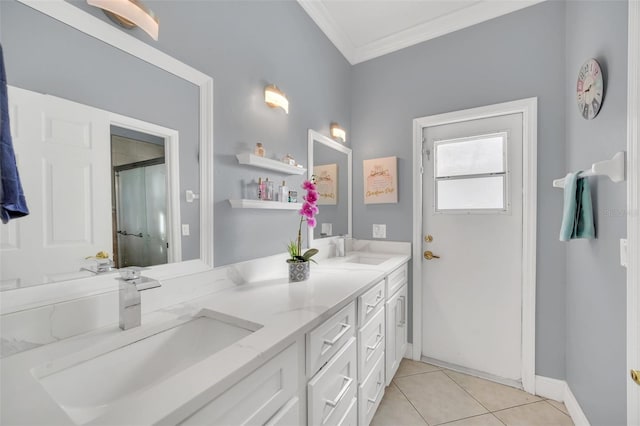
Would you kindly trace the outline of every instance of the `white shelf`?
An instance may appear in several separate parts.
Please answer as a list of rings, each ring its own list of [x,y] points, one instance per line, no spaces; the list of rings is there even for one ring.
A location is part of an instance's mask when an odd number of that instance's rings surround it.
[[[302,203],[289,203],[274,201],[268,201],[249,199],[229,199],[232,208],[259,209],[268,209],[291,210],[298,210],[302,208]]]
[[[243,164],[265,169],[276,171],[282,173],[293,175],[301,175],[306,173],[307,169],[294,166],[279,161],[257,156],[250,153],[244,153],[238,154],[236,156],[240,164]]]

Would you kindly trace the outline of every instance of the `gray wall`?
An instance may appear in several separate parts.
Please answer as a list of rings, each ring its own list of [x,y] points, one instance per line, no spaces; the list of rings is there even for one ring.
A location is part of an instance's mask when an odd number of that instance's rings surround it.
[[[197,160],[199,135],[198,124],[199,99],[197,87],[55,20],[13,0],[1,0],[0,5],[0,39],[3,45],[8,84],[42,93],[49,94],[175,129],[180,132],[180,179],[181,195],[187,189],[199,190],[199,172]],[[187,204],[183,199],[181,203],[181,222],[190,224],[192,236],[182,238],[183,260],[199,259],[199,205]]]
[[[557,239],[561,212],[561,194],[551,187],[550,178],[565,175],[564,122],[565,83],[564,78],[564,3],[546,2],[355,66],[353,71],[352,134],[354,159],[354,237],[371,239],[373,223],[386,223],[388,240],[412,241],[412,118],[531,97],[538,97],[538,196],[536,350],[536,373],[549,377],[564,378],[565,334],[565,249]],[[398,155],[399,204],[363,205],[362,159]]]
[[[137,29],[132,34],[214,78],[215,243],[214,248],[215,265],[222,265],[273,254],[285,252],[287,243],[296,236],[298,216],[294,211],[232,209],[226,199],[242,197],[248,183],[266,177],[278,183],[285,179],[290,189],[299,189],[303,177],[292,177],[239,165],[235,157],[237,153],[253,149],[257,141],[263,142],[267,156],[280,159],[289,153],[299,162],[306,165],[307,153],[307,130],[311,128],[328,136],[331,122],[338,122],[350,133],[350,65],[295,1],[208,1],[188,2],[188,8],[183,1],[146,1],[161,20],[159,41],[155,43]],[[275,84],[287,94],[290,102],[290,114],[268,108],[264,103],[263,89],[266,84]],[[106,19],[102,13],[80,1],[71,2],[101,19]]]
[[[592,425],[622,425],[626,424],[626,341],[626,271],[619,263],[619,239],[626,237],[626,187],[624,183],[615,184],[606,178],[591,178],[597,237],[594,241],[577,240],[566,243],[567,260],[566,333],[566,380]],[[628,5],[626,1],[604,2],[567,2],[566,19],[566,70],[564,76],[563,95],[566,100],[566,162],[568,171],[586,168],[593,162],[611,158],[616,151],[626,151],[627,53],[627,27]],[[585,120],[580,116],[575,100],[575,87],[578,71],[583,62],[593,56],[601,65],[605,79],[605,96],[601,111],[594,120]]]

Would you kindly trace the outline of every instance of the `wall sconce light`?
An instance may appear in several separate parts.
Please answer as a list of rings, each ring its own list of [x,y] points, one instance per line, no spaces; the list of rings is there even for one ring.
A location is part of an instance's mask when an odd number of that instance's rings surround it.
[[[87,4],[100,8],[114,22],[126,29],[131,29],[139,27],[149,35],[153,40],[158,41],[159,25],[159,20],[152,11],[145,6],[140,0],[87,0]]]
[[[287,115],[289,111],[289,102],[285,94],[274,85],[269,85],[265,87],[265,102],[269,107],[274,108],[281,107]]]
[[[346,131],[337,123],[331,123],[330,130],[331,137],[335,139],[340,139],[342,143],[346,142]]]

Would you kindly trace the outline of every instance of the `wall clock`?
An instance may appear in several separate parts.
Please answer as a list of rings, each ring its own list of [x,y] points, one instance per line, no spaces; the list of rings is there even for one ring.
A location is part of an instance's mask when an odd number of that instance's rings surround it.
[[[588,59],[579,70],[576,89],[577,95],[577,104],[582,117],[589,120],[594,118],[598,113],[601,107],[604,91],[603,76],[598,62],[594,59]]]

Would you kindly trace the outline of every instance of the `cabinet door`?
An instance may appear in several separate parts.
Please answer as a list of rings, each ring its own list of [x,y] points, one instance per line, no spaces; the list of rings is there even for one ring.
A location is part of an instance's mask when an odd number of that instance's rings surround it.
[[[385,366],[386,384],[388,386],[393,378],[406,351],[407,345],[407,286],[403,285],[386,303],[386,339]]]
[[[397,312],[397,319],[395,325],[396,330],[395,337],[395,348],[397,365],[395,365],[394,374],[397,370],[402,359],[403,359],[407,349],[407,339],[408,335],[407,318],[407,296],[408,288],[406,284],[398,291]]]
[[[396,352],[395,348],[396,342],[396,334],[397,330],[396,325],[396,319],[400,313],[398,311],[399,307],[398,303],[399,297],[399,293],[395,293],[386,303],[385,310],[386,317],[385,321],[386,335],[385,369],[386,383],[387,387],[391,383],[399,362],[396,357]]]

